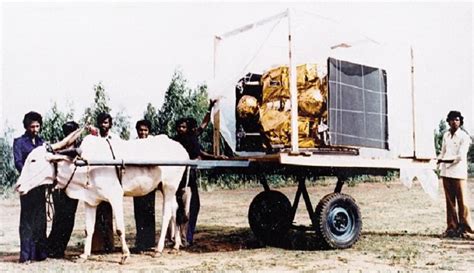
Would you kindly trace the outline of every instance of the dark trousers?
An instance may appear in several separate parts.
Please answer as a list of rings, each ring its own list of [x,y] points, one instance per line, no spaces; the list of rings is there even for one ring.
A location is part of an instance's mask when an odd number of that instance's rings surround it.
[[[77,209],[78,201],[77,199],[72,199],[67,196],[64,190],[56,190],[52,193],[54,205],[54,216],[50,233],[48,239],[48,248],[50,257],[63,257],[72,232],[74,227],[75,215]]]
[[[20,256],[19,261],[22,262],[30,261],[34,260],[39,261],[43,260],[47,258],[46,220],[46,211],[45,186],[40,186],[33,189],[25,195],[20,196],[21,207],[19,232],[20,236]]]
[[[442,177],[446,200],[446,208],[447,230],[451,230],[461,232],[459,233],[468,232],[473,233],[473,227],[471,223],[471,216],[469,207],[467,203],[466,198],[468,193],[467,188],[467,183],[465,179],[458,179],[454,178]],[[457,206],[457,213],[456,210],[456,204]]]
[[[153,247],[156,245],[155,236],[155,190],[146,195],[138,197],[134,197],[134,212],[136,227],[136,235],[135,246],[137,250],[145,250]]]
[[[193,238],[196,227],[197,221],[198,216],[200,208],[200,199],[197,184],[195,179],[194,184],[190,184],[191,194],[190,208],[189,217],[188,229],[187,232],[186,239],[189,244],[193,244]]]
[[[114,244],[113,221],[113,217],[112,208],[109,202],[103,201],[98,205],[97,209],[95,226],[92,241],[91,252],[104,252],[111,253],[114,249]]]

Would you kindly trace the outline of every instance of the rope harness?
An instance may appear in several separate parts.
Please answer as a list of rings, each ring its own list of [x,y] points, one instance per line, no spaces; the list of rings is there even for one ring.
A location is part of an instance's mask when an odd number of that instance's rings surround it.
[[[52,197],[53,189],[52,187],[47,187],[46,196],[46,207],[47,217],[47,221],[50,222],[53,220],[55,212],[54,209]]]
[[[46,197],[46,203],[47,217],[47,221],[50,222],[53,220],[55,212],[53,202],[54,201],[52,197],[54,191],[60,189],[56,189],[57,183],[58,185],[58,164],[59,163],[55,162],[53,164],[54,168],[53,177],[53,183],[48,188],[47,186]],[[65,191],[71,182],[74,176],[77,169],[76,165],[73,171],[65,186],[62,190]]]
[[[47,221],[50,222],[53,220],[55,212],[54,208],[52,195],[54,190],[54,189],[58,183],[57,177],[58,171],[58,166],[57,162],[54,162],[53,165],[54,166],[53,171],[54,169],[53,176],[53,181],[52,185],[47,187],[46,196],[46,203]],[[49,146],[50,149],[47,148],[47,150],[52,152],[53,153],[51,146]]]
[[[120,169],[116,164],[115,168],[118,180],[119,180],[120,185],[122,185],[122,179],[125,168],[123,162],[121,166],[120,164]],[[109,146],[112,156],[114,160],[116,159],[112,146],[108,138],[106,138],[106,140]]]

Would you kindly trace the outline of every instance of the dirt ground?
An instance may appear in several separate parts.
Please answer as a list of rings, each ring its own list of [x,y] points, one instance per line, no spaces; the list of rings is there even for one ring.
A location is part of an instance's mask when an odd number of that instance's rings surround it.
[[[194,246],[182,250],[179,254],[169,254],[166,248],[163,257],[153,258],[152,253],[132,254],[125,265],[118,265],[121,254],[118,247],[115,253],[104,255],[94,255],[87,261],[83,263],[76,262],[77,256],[83,251],[84,227],[84,215],[83,204],[79,204],[75,227],[64,259],[49,259],[45,261],[24,265],[18,263],[19,249],[18,227],[20,210],[18,195],[0,201],[0,271],[11,272],[28,272],[100,271],[104,272],[121,271],[127,272],[174,271],[302,271],[313,270],[331,272],[368,271],[472,271],[474,267],[474,241],[463,239],[441,239],[437,236],[445,229],[445,212],[443,192],[440,188],[438,200],[431,200],[417,182],[410,190],[397,181],[385,183],[363,183],[353,187],[344,187],[343,192],[349,194],[355,198],[360,207],[363,219],[363,226],[361,238],[352,248],[343,250],[324,250],[318,247],[318,240],[312,231],[291,231],[287,238],[282,238],[282,247],[264,247],[253,235],[248,225],[247,215],[250,202],[262,189],[258,188],[235,190],[217,190],[201,193],[201,209]],[[132,198],[126,198],[125,205],[128,245],[133,248],[135,231]],[[322,196],[333,191],[335,185],[331,182],[308,188],[314,208]],[[295,224],[309,226],[310,220],[301,199]],[[286,187],[278,189],[287,195],[292,203],[297,187]],[[474,179],[470,179],[468,184],[471,200],[474,195]],[[161,206],[157,206],[157,221],[161,216]],[[161,201],[161,196],[157,194],[157,205]],[[117,238],[115,246],[120,246]],[[474,206],[471,201],[471,211]]]

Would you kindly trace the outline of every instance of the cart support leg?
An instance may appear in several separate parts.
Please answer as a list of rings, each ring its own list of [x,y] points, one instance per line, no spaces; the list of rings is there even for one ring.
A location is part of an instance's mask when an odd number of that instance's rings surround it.
[[[316,224],[316,220],[314,217],[314,213],[312,204],[310,200],[309,194],[307,190],[305,182],[306,178],[305,176],[299,175],[301,176],[297,176],[298,184],[298,191],[301,192],[302,195],[305,202],[306,208],[313,226],[317,225]],[[296,214],[296,208],[294,211],[295,211]]]
[[[295,196],[295,198],[292,207],[292,213],[291,218],[293,223],[294,217],[295,219],[296,212],[299,204],[299,200],[301,196],[301,194],[302,190],[299,185]]]
[[[334,192],[335,193],[340,193],[345,182],[346,180],[347,182],[347,177],[343,176],[338,176],[338,178]]]
[[[270,187],[269,186],[265,175],[261,174],[259,174],[257,179],[259,180],[259,181],[262,185],[264,189],[264,191],[270,191]]]

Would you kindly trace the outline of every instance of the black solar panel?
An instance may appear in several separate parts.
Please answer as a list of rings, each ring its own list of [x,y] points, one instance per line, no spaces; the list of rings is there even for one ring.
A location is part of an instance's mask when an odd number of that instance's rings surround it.
[[[382,69],[362,65],[340,60],[329,58],[328,63],[329,87],[329,116],[328,114],[330,137],[330,141],[332,145],[342,145],[368,147],[385,149],[389,149],[388,141],[387,90],[386,71]]]

